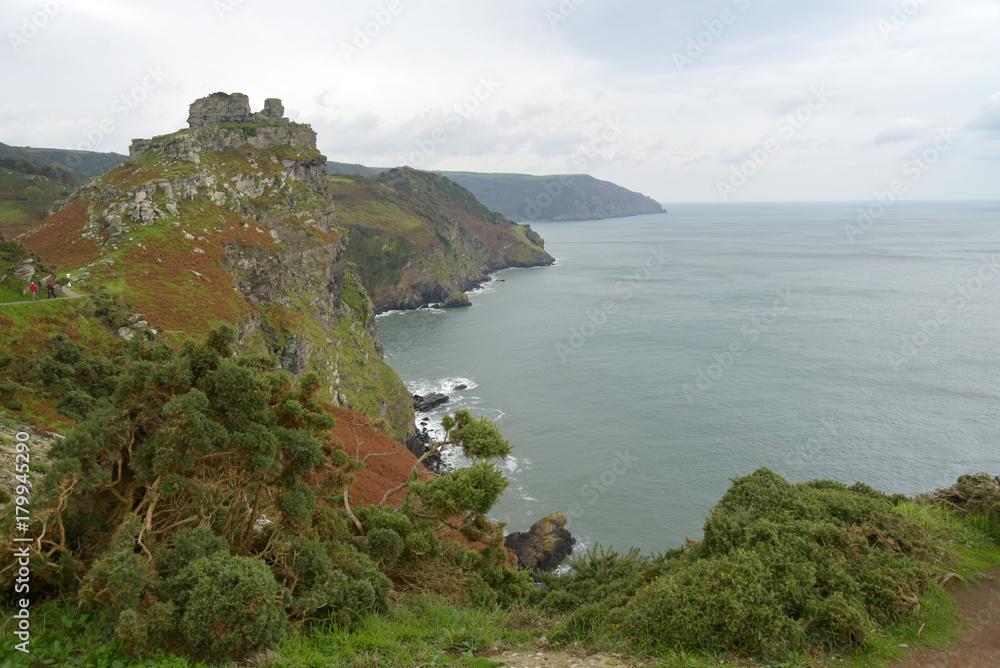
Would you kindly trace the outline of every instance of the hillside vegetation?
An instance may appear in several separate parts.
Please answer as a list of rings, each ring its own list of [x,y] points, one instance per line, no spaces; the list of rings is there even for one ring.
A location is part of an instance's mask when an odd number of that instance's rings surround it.
[[[442,175],[470,190],[488,207],[518,221],[545,220],[593,220],[664,212],[662,206],[649,197],[629,190],[610,182],[600,180],[586,174],[538,176],[515,174],[498,174],[463,172],[441,172]]]
[[[626,189],[613,183],[582,174],[537,176],[524,174],[439,171],[435,173],[445,177],[467,189],[489,209],[516,221],[551,220],[591,220],[647,214],[664,213],[662,206],[649,197]],[[329,161],[327,166],[331,174],[371,176],[387,171],[387,168],[374,168],[361,165]]]
[[[67,195],[64,205],[0,248],[0,297],[18,302],[29,279],[70,282],[84,297],[0,306],[0,591],[17,593],[0,600],[0,668],[11,666],[494,666],[499,652],[550,649],[611,653],[627,664],[678,666],[883,666],[917,644],[943,648],[962,626],[945,587],[975,582],[1000,564],[1000,485],[988,474],[962,476],[953,487],[914,499],[830,480],[793,484],[765,468],[735,479],[704,524],[704,538],[661,554],[597,547],[572,559],[570,571],[557,575],[521,571],[503,545],[505,527],[488,516],[509,483],[498,465],[513,449],[493,423],[462,410],[442,418],[442,438],[420,459],[402,445],[413,432],[412,397],[383,359],[374,321],[378,308],[418,304],[472,284],[493,268],[547,261],[535,232],[487,209],[460,185],[437,175],[401,168],[366,177],[330,177],[311,128],[282,119],[281,101],[267,100],[264,112],[251,115],[244,96],[219,93],[192,104],[192,128],[134,143],[129,160]],[[445,446],[461,452],[469,466],[441,475],[421,465]]]
[[[379,311],[413,308],[426,304],[444,302],[453,295],[464,292],[484,282],[490,272],[503,268],[545,265],[555,261],[544,251],[542,239],[526,225],[517,225],[485,207],[467,190],[440,176],[407,168],[388,170],[374,176],[331,176],[331,186],[338,213],[338,222],[349,230],[350,239],[347,254]]]

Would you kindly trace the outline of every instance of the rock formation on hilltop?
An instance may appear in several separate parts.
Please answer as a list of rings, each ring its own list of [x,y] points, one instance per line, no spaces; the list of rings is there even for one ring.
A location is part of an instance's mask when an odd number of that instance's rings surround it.
[[[280,120],[289,121],[284,117],[284,108],[279,98],[266,98],[263,110],[256,113],[251,113],[248,96],[240,93],[229,94],[218,92],[200,99],[190,105],[188,121],[190,127],[199,127],[209,125],[225,123],[244,123],[256,120]]]
[[[190,105],[189,127],[172,134],[133,141],[128,161],[72,193],[67,204],[23,241],[87,288],[114,284],[147,319],[179,337],[199,337],[223,320],[237,324],[242,349],[273,354],[284,369],[297,378],[310,369],[321,374],[320,398],[366,415],[399,440],[411,440],[415,433],[411,395],[382,359],[382,349],[376,334],[374,305],[346,263],[347,235],[339,227],[325,159],[316,148],[316,133],[307,125],[287,121],[280,100],[270,98],[262,111],[251,115],[246,95],[215,93]]]

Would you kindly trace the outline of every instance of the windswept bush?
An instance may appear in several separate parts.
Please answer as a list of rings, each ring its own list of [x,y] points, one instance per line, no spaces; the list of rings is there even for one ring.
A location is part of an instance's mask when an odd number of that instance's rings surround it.
[[[770,658],[811,646],[843,647],[864,643],[875,629],[904,615],[910,607],[906,597],[920,592],[931,576],[927,553],[928,537],[918,525],[894,510],[898,501],[861,484],[849,487],[838,482],[818,481],[793,485],[765,468],[750,475],[736,480],[705,523],[704,540],[694,546],[655,557],[593,551],[573,562],[577,573],[547,577],[545,594],[536,595],[542,609],[570,612],[564,635],[581,638],[602,627],[644,649],[730,651]]]
[[[462,412],[446,420],[450,442],[463,448],[477,463],[470,469],[430,479],[417,473],[400,484],[411,488],[404,507],[339,508],[363,463],[350,458],[332,435],[333,418],[315,398],[320,386],[317,374],[308,372],[297,382],[267,357],[234,355],[235,330],[226,326],[211,332],[204,343],[186,342],[180,350],[146,339],[133,340],[123,364],[116,367],[88,355],[79,346],[57,337],[39,372],[43,383],[63,393],[62,411],[83,421],[49,451],[51,467],[33,495],[30,534],[40,537],[30,556],[34,593],[72,599],[110,624],[133,654],[158,648],[211,661],[240,660],[276,641],[288,622],[332,621],[346,626],[367,615],[387,611],[393,576],[405,586],[407,574],[422,582],[462,581],[464,601],[508,604],[525,599],[531,587],[528,575],[514,572],[501,545],[503,528],[485,518],[507,483],[490,458],[505,456],[511,448],[493,425]],[[0,559],[14,564],[15,515],[5,513],[0,530]],[[0,588],[12,586],[13,569],[0,570]],[[487,543],[476,552],[467,543],[478,539]]]
[[[313,373],[295,383],[268,358],[233,357],[234,331],[226,326],[211,333],[205,344],[186,343],[179,352],[164,344],[142,342],[132,347],[130,363],[121,371],[111,399],[91,402],[81,390],[71,390],[63,404],[67,411],[85,410],[88,416],[50,451],[51,468],[34,497],[32,535],[41,536],[41,546],[31,554],[35,591],[75,596],[86,609],[98,610],[134,639],[133,648],[145,647],[141,639],[156,636],[191,654],[216,660],[235,657],[273,639],[275,630],[284,625],[286,605],[294,613],[301,588],[285,569],[281,546],[308,533],[317,513],[317,499],[332,495],[350,481],[346,455],[331,442],[333,420],[314,399],[319,384]],[[43,367],[43,375],[50,383],[87,380],[85,369],[97,368],[77,346],[61,340]],[[385,586],[376,592],[373,564],[346,571],[347,594],[335,600],[343,603],[363,588],[371,610],[385,601]],[[12,551],[13,520],[0,529],[0,554]],[[303,480],[313,473],[323,482],[309,487]],[[328,562],[328,569],[337,569],[352,559]],[[0,586],[9,585],[10,570],[0,574]],[[315,608],[336,612],[328,599]],[[278,598],[283,585],[292,591]],[[279,584],[269,565],[284,579]]]

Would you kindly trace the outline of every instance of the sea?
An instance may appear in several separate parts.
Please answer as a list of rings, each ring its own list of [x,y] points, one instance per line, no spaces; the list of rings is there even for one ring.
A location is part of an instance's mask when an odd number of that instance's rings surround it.
[[[500,271],[470,296],[472,308],[388,313],[377,319],[387,361],[414,393],[444,392],[452,401],[434,412],[417,416],[433,433],[444,413],[464,408],[495,421],[515,449],[502,466],[511,483],[491,516],[518,532],[555,510],[565,513],[579,552],[597,545],[657,553],[702,537],[702,525],[733,480],[764,466],[793,482],[821,479],[865,483],[885,492],[913,495],[948,486],[965,473],[1000,474],[1000,202],[867,203],[677,204],[668,213],[597,221],[531,223],[556,261],[554,266]],[[453,452],[450,462],[461,467],[463,457]]]

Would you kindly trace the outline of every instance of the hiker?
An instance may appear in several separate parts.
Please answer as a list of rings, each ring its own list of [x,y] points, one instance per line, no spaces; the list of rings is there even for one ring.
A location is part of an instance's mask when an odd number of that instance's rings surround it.
[[[32,296],[32,301],[37,301],[37,294],[39,289],[38,285],[33,281],[30,285],[29,290]]]
[[[56,298],[55,289],[54,284],[50,280],[46,285],[48,292],[48,299]]]

